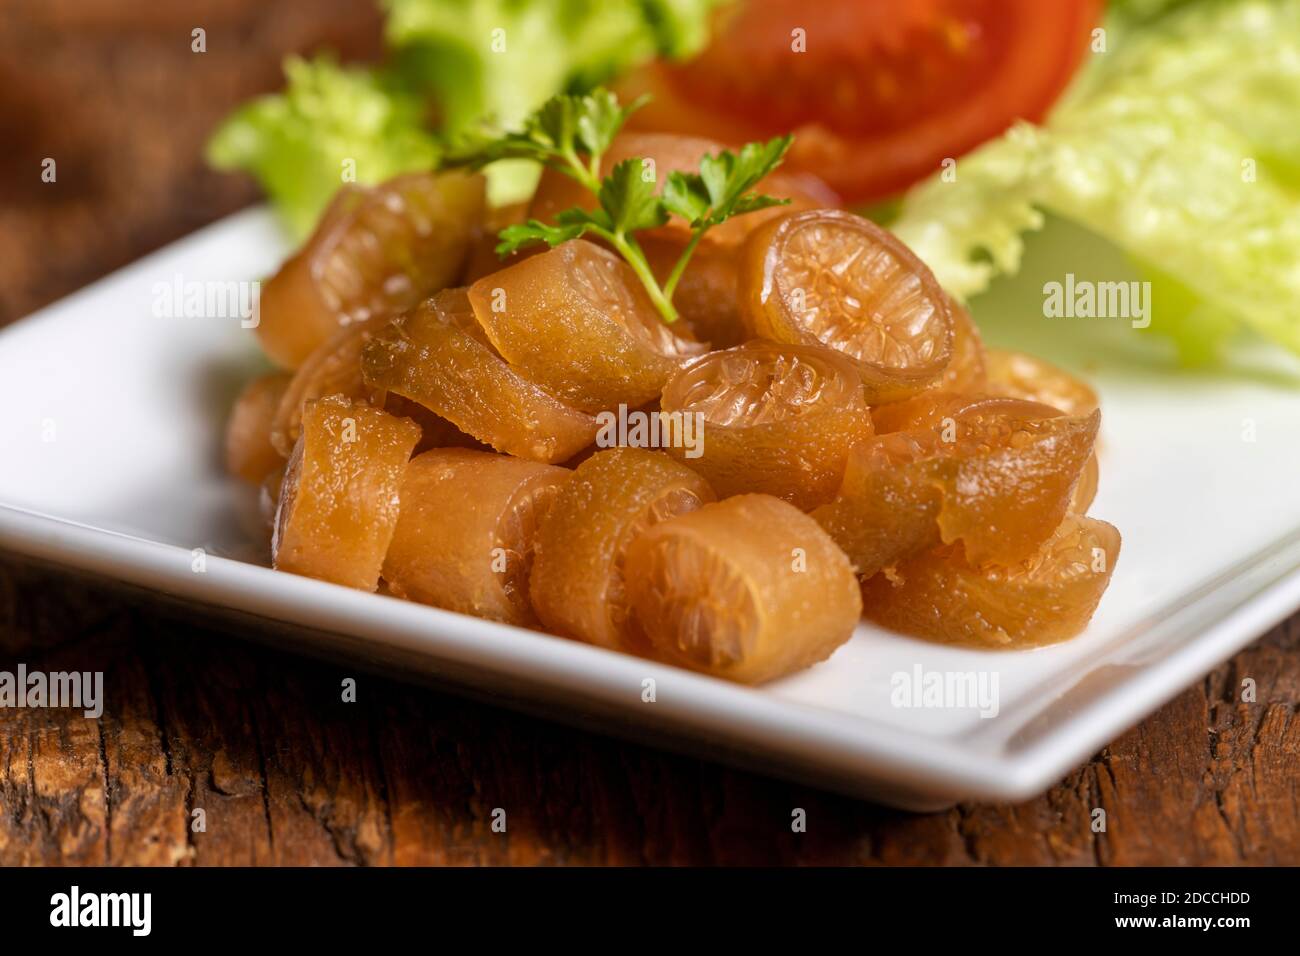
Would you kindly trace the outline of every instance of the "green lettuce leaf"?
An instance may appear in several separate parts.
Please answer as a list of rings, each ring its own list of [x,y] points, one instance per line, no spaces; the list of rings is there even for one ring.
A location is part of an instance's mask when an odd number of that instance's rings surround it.
[[[513,128],[557,92],[589,89],[659,54],[678,58],[695,52],[707,39],[707,14],[720,0],[381,0],[388,13],[386,37],[390,45],[401,52],[402,68],[433,94],[441,108],[444,130],[454,136],[487,119],[502,129]]]
[[[250,171],[260,182],[296,239],[306,234],[339,185],[342,159],[356,159],[357,181],[371,184],[396,174],[432,166],[444,145],[486,126],[498,131],[511,128],[557,92],[584,91],[657,55],[683,57],[699,49],[707,40],[709,13],[721,0],[379,0],[387,13],[385,35],[391,51],[386,65],[378,68],[341,68],[329,59],[288,61],[285,92],[251,101],[229,118],[209,143],[209,159],[218,169]],[[536,163],[505,160],[488,167],[489,197],[497,205],[527,198],[540,174]]]
[[[681,57],[697,51],[707,39],[708,13],[720,0],[382,0],[388,14],[386,39],[397,52],[397,67],[411,85],[428,93],[437,107],[441,132],[454,141],[485,126],[496,132],[512,129],[558,92],[584,92],[658,55]],[[527,198],[540,174],[536,164],[506,161],[489,167],[489,197],[498,204]]]
[[[996,275],[1015,273],[1022,257],[1024,233],[1042,226],[1045,212],[1076,222],[1115,244],[1146,272],[1160,306],[1151,327],[1172,336],[1188,361],[1209,361],[1239,329],[1249,328],[1300,353],[1300,122],[1300,0],[1204,0],[1129,2],[1115,11],[1120,20],[1110,51],[1098,55],[1042,128],[1023,124],[957,162],[955,178],[935,177],[907,194],[892,227],[934,270],[946,287],[963,299],[982,291]]]
[[[435,136],[423,125],[424,101],[388,72],[342,67],[326,56],[310,61],[291,57],[284,65],[287,83],[283,93],[261,97],[241,106],[216,132],[206,148],[209,162],[220,170],[244,170],[254,175],[274,202],[295,241],[311,231],[321,211],[348,175],[363,184],[374,184],[403,172],[434,166],[440,153]]]

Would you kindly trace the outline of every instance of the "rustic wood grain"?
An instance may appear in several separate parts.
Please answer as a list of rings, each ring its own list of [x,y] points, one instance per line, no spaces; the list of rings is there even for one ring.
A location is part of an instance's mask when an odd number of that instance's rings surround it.
[[[564,728],[244,642],[247,627],[215,623],[137,592],[0,554],[0,666],[23,660],[33,669],[106,671],[106,709],[98,721],[60,710],[0,710],[0,864],[953,864],[1259,864],[1300,862],[1300,616],[1273,631],[1107,748],[1040,798],[1015,806],[966,805],[941,814],[912,815]],[[0,325],[251,201],[251,184],[205,171],[198,154],[206,133],[234,102],[277,85],[280,55],[329,45],[354,58],[377,54],[379,22],[368,0],[205,0],[178,5],[112,0],[6,0],[0,53]],[[58,157],[59,183],[40,184],[40,160]],[[208,29],[208,54],[190,53],[189,30]],[[360,682],[356,704],[340,698],[345,676]],[[1258,683],[1258,703],[1239,701],[1246,676]],[[794,807],[807,810],[807,833],[790,832]],[[1098,806],[1107,813],[1107,832],[1093,834],[1090,819]],[[491,827],[496,809],[506,812],[506,833]]]
[[[1300,808],[1295,767],[1300,756],[1300,617],[1274,630],[1037,799],[1015,806],[963,805],[943,814],[913,815],[596,736],[245,642],[249,629],[216,624],[138,592],[8,556],[0,559],[0,657],[46,670],[102,669],[106,676],[106,712],[98,721],[60,710],[0,711],[0,864],[722,864],[1280,864],[1300,862]],[[1259,686],[1257,703],[1239,702],[1241,680],[1249,675]],[[788,821],[796,806],[807,811],[808,832],[793,834]],[[358,680],[357,702],[342,702],[343,678]],[[1092,813],[1099,806],[1107,813],[1106,833],[1091,832]],[[493,812],[506,811],[506,833],[492,832]],[[190,827],[196,808],[207,814],[204,833]]]

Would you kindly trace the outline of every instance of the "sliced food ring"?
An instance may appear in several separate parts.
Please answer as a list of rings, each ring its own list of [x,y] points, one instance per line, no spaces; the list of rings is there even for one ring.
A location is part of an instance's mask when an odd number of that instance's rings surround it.
[[[999,349],[988,349],[986,355],[988,375],[988,390],[991,394],[1046,404],[1057,408],[1067,415],[1086,415],[1099,407],[1100,402],[1095,390],[1077,377],[1037,357],[1024,353]]]
[[[412,451],[421,436],[419,426],[361,402],[352,402],[340,396],[308,401],[303,411],[302,431],[287,464],[277,504],[272,547],[273,566],[278,569],[373,592],[399,515],[401,483]]]
[[[856,362],[872,405],[905,399],[939,380],[954,354],[952,304],[930,271],[899,239],[862,217],[840,210],[812,210],[790,214],[767,222],[751,234],[742,255],[739,284],[742,313],[752,336],[787,343],[820,345],[840,351]]]
[[[1059,642],[1078,634],[1089,622],[1109,582],[1120,550],[1120,534],[1113,526],[1095,519],[1070,515],[1032,555],[1012,565],[973,565],[957,547],[940,548],[900,563],[895,571],[866,580],[863,589],[865,616],[888,628],[931,641],[997,649],[1015,649]]]
[[[302,409],[307,400],[340,394],[354,400],[370,399],[371,391],[362,380],[360,364],[361,351],[366,342],[389,321],[387,316],[379,316],[341,328],[329,339],[314,350],[295,371],[278,405],[271,431],[271,443],[285,458],[290,454],[301,430]]]
[[[715,500],[714,492],[700,475],[659,452],[621,447],[599,451],[579,465],[540,529],[531,582],[532,600],[539,616],[549,629],[599,646],[628,651],[642,650],[640,637],[631,619],[622,565],[628,545],[644,529]]]
[[[274,444],[273,424],[281,398],[290,384],[290,377],[283,373],[268,373],[249,382],[240,393],[230,413],[225,436],[225,456],[227,471],[247,482],[260,483],[269,474],[282,466],[287,453],[281,453]]]
[[[984,346],[978,328],[966,308],[950,299],[949,303],[953,320],[953,352],[951,360],[933,387],[946,392],[958,394],[976,394],[985,391],[988,379],[987,372],[987,351]]]
[[[473,283],[467,292],[476,318],[499,355],[512,367],[572,407],[592,414],[624,404],[632,409],[656,398],[668,378],[689,358],[707,350],[703,344],[679,336],[662,321],[628,265],[613,254],[586,240],[575,240],[533,256]]]
[[[906,557],[939,543],[937,519],[942,503],[942,492],[929,474],[940,451],[938,443],[924,435],[896,433],[878,436],[857,446],[848,457],[843,481],[835,499],[810,514],[848,556],[857,574],[868,577]]]
[[[890,431],[858,446],[851,453],[837,498],[812,513],[850,557],[859,573],[868,576],[937,544],[960,542],[971,562],[1022,560],[1048,537],[1077,502],[1078,487],[1087,470],[1099,425],[1099,411],[1087,416],[1065,416],[1055,409],[1034,403],[998,399],[968,400],[950,398],[948,406],[927,406],[929,419],[914,422],[910,430]]]
[[[400,176],[368,190],[350,186],[340,190],[307,244],[262,286],[259,299],[257,333],[264,349],[273,360],[287,368],[295,368],[342,327],[398,313],[454,281],[461,270],[475,229],[483,213],[484,181],[481,176],[450,172],[437,174],[415,173]]]
[[[806,510],[832,499],[841,481],[850,448],[874,434],[871,417],[855,367],[844,355],[825,348],[754,341],[695,360],[668,382],[659,404],[663,435],[693,437],[693,441],[669,440],[667,451],[704,475],[722,497],[745,492],[768,493],[787,500]]]
[[[1081,379],[1038,357],[1016,351],[989,349],[986,354],[988,376],[987,387],[990,394],[1041,403],[1057,408],[1067,415],[1088,415],[1099,407],[1100,401],[1096,391]],[[1086,513],[1096,495],[1099,482],[1099,464],[1095,450],[1075,491],[1070,510],[1078,514]]]
[[[595,417],[571,407],[507,364],[495,351],[475,321],[464,289],[446,290],[392,322],[363,347],[360,366],[365,383],[416,402],[457,426],[460,430],[502,452],[544,463],[561,462],[592,443],[599,428]]]
[[[1097,410],[1088,415],[1017,419],[1009,416],[984,423],[977,437],[965,439],[965,447],[938,464],[935,479],[942,489],[943,502],[936,520],[944,543],[962,541],[966,557],[973,562],[1011,562],[1023,558],[1051,534],[1075,502],[1074,495],[1092,457],[1101,415]]]
[[[401,487],[402,511],[383,565],[383,577],[392,595],[454,611],[522,626],[537,624],[528,593],[536,531],[572,473],[562,468],[492,453],[458,448],[438,448],[412,458]]]
[[[742,683],[755,684],[778,678],[825,659],[851,636],[862,612],[858,586],[847,558],[814,521],[787,502],[767,495],[742,495],[708,505],[649,528],[630,545],[626,563],[626,577],[634,611],[652,658]]]

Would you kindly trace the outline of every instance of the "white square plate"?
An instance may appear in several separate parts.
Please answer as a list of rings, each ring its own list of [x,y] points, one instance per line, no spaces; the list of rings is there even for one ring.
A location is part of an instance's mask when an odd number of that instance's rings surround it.
[[[0,332],[0,546],[192,600],[304,626],[299,641],[421,679],[431,676],[507,702],[668,746],[690,749],[910,808],[937,808],[961,799],[1021,799],[1039,791],[1300,605],[1300,391],[1293,368],[1276,366],[1201,377],[1171,371],[1158,337],[1113,320],[1043,320],[1041,275],[1120,278],[1125,265],[1061,226],[1035,241],[1025,275],[985,297],[975,311],[987,336],[1085,370],[1103,396],[1102,485],[1092,513],[1120,527],[1125,543],[1110,587],[1088,632],[1065,644],[1026,652],[988,653],[929,645],[865,626],[826,663],[761,689],[749,689],[572,642],[268,570],[250,515],[250,494],[222,475],[219,452],[224,417],[236,388],[261,366],[253,334],[235,319],[155,317],[158,283],[247,280],[271,273],[286,250],[269,214],[255,209],[221,221]],[[986,718],[973,708],[917,709],[893,706],[892,678],[927,672],[980,672],[998,677],[998,714]],[[655,701],[642,701],[643,680],[656,680]],[[205,570],[195,572],[195,548],[206,551]]]

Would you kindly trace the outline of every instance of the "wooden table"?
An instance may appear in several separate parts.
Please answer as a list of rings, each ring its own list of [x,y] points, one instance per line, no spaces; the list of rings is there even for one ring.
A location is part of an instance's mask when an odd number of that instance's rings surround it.
[[[1300,862],[1300,616],[1269,633],[1037,799],[1018,806],[965,805],[940,815],[916,816],[576,731],[246,643],[246,627],[212,624],[147,596],[0,554],[0,668],[22,660],[35,670],[105,670],[107,706],[99,721],[59,710],[0,711],[0,864],[152,863],[415,864],[750,864],[783,863],[1215,864]],[[0,325],[254,200],[251,184],[205,171],[199,153],[206,134],[233,103],[277,84],[280,54],[331,45],[345,56],[368,56],[378,50],[378,23],[368,0],[203,0],[176,6],[139,0],[6,0],[0,54]],[[342,703],[339,683],[349,675],[361,680],[358,702]],[[57,158],[58,183],[40,183],[41,160]],[[1088,824],[1095,807],[1107,810],[1108,831],[1095,835]],[[1258,704],[1237,701],[1245,677],[1257,681]],[[206,28],[208,53],[190,52],[191,29]],[[807,810],[807,833],[789,830],[794,807]],[[492,832],[493,808],[507,810],[507,833]],[[194,833],[195,810],[202,810],[207,830]]]

